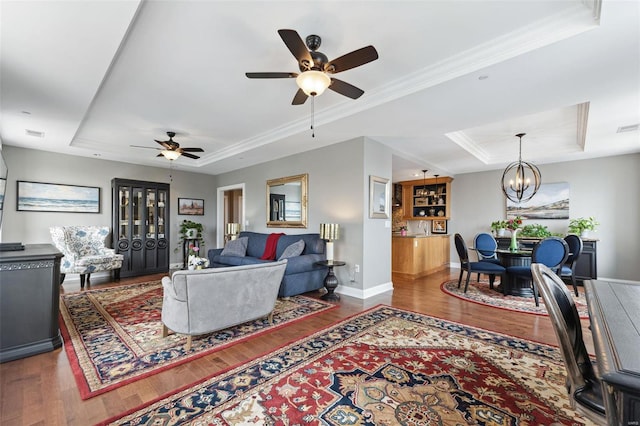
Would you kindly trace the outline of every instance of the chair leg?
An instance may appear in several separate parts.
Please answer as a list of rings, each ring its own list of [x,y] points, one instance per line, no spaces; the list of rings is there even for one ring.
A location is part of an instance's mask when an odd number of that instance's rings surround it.
[[[466,293],[468,288],[469,283],[471,274],[472,273],[468,272],[467,273],[466,281],[464,289],[464,293]]]
[[[458,281],[458,288],[460,288],[461,283],[464,270],[462,269],[461,269]]]
[[[477,276],[477,281],[480,282],[480,275],[482,274],[478,273]]]
[[[60,276],[60,285],[62,285],[65,279],[66,275],[67,274],[61,273]]]
[[[577,285],[577,281],[574,273],[572,273],[571,278],[571,280],[574,290],[576,296],[579,296]]]
[[[85,285],[85,274],[80,274],[80,277],[81,289],[84,289]]]
[[[532,279],[531,281],[535,305],[537,308],[539,305],[539,298],[537,286],[534,280]]]
[[[491,274],[493,275],[489,275],[489,279],[490,289],[493,289],[494,287],[495,275]]]

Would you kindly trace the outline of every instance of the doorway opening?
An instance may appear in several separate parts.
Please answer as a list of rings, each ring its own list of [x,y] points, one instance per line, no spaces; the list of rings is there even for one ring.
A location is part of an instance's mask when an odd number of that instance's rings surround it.
[[[227,224],[234,223],[239,224],[239,230],[243,230],[245,221],[244,217],[245,205],[245,198],[244,196],[245,184],[239,184],[217,188],[217,203],[218,207],[217,218],[217,247],[223,247],[226,241],[226,234]]]

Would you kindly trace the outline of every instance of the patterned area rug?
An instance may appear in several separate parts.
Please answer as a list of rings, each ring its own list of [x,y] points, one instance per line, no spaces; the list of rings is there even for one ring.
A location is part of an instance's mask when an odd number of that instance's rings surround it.
[[[62,320],[60,324],[65,346],[82,398],[86,399],[213,352],[268,331],[287,325],[312,315],[338,306],[323,301],[302,296],[277,301],[272,325],[264,318],[209,334],[195,337],[191,351],[185,352],[186,337],[174,334],[162,339],[161,313],[163,292],[160,280],[146,283],[89,291],[61,296],[60,308]]]
[[[308,424],[345,425],[574,425],[590,424],[570,408],[565,389],[565,370],[557,348],[386,306],[378,306],[244,364],[212,376],[101,424],[129,424],[294,425]]]
[[[539,297],[539,306],[536,307],[533,297],[521,297],[508,295],[506,296],[497,290],[496,291],[494,282],[494,290],[490,289],[488,281],[481,280],[480,282],[471,280],[466,293],[463,292],[464,288],[464,277],[459,289],[457,280],[445,281],[441,286],[442,291],[458,298],[476,303],[494,307],[502,309],[540,315],[548,315],[543,299]],[[573,288],[569,287],[577,307],[580,318],[588,319],[588,310],[586,300],[583,292],[580,292],[577,298],[573,292]]]

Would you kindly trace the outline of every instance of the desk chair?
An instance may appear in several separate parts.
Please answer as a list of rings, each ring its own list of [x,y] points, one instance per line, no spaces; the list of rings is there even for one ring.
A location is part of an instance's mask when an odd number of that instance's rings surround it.
[[[570,234],[564,238],[568,245],[570,253],[566,261],[562,266],[559,274],[562,279],[569,279],[571,282],[576,296],[578,296],[578,291],[575,272],[577,261],[583,249],[583,243],[581,238],[578,235]]]
[[[531,268],[533,280],[536,286],[540,291],[551,320],[559,345],[560,350],[567,372],[567,388],[572,408],[599,424],[606,424],[604,403],[601,382],[597,377],[583,340],[580,319],[573,299],[565,284],[551,269],[540,263],[532,263]]]
[[[569,251],[567,243],[563,239],[556,237],[547,237],[535,245],[532,252],[532,263],[540,263],[546,266],[556,273],[559,273],[560,268],[567,260]],[[539,307],[539,301],[537,287],[535,282],[532,278],[531,266],[512,266],[507,268],[507,273],[512,274],[518,279],[526,279],[532,282],[535,305]]]
[[[496,251],[497,247],[497,243],[495,239],[491,234],[487,233],[480,233],[475,236],[474,241],[474,247],[477,253],[478,261],[490,262],[501,266],[501,263],[497,256]],[[478,282],[480,279],[480,273],[478,273]]]
[[[473,262],[469,261],[468,251],[466,243],[460,234],[455,234],[455,246],[460,259],[461,269],[458,282],[458,288],[460,288],[463,274],[466,270],[467,274],[464,292],[466,293],[470,279],[471,273],[486,274],[490,275],[489,276],[490,287],[492,290],[496,275],[504,276],[506,269],[501,265],[483,261]]]

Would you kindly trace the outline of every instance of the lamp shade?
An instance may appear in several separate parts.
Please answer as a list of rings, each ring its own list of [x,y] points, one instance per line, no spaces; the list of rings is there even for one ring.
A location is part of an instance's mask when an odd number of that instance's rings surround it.
[[[320,238],[326,240],[330,241],[339,239],[339,224],[321,223],[320,226]]]
[[[161,151],[161,153],[165,158],[171,160],[175,160],[181,156],[181,153],[177,151],[171,150],[165,150]]]
[[[239,229],[240,227],[239,223],[227,223],[226,228],[226,233],[229,235],[234,235],[239,233]]]
[[[315,70],[310,70],[301,73],[296,77],[296,82],[300,89],[308,96],[314,96],[321,95],[331,83],[331,78],[323,72]]]

